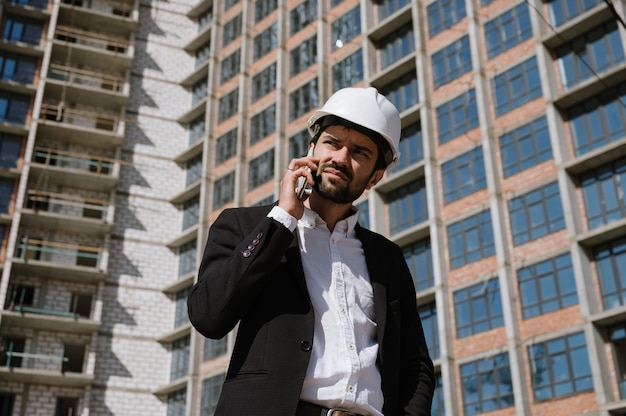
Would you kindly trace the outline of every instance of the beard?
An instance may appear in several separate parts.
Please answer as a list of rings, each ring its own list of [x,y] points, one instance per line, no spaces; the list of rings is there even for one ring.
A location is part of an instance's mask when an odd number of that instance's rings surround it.
[[[314,188],[320,196],[332,202],[339,204],[346,204],[351,203],[358,199],[367,188],[372,175],[357,182],[353,182],[354,176],[349,172],[342,168],[331,163],[320,166],[319,172],[315,177],[315,183]],[[322,174],[327,167],[331,167],[335,170],[340,172],[346,177],[346,181],[340,181],[333,178],[323,178]]]

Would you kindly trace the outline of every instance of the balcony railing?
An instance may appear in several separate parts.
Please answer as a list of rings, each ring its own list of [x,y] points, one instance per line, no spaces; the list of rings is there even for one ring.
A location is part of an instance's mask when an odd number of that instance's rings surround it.
[[[87,111],[83,110],[78,110],[71,108],[66,108],[61,104],[55,104],[43,103],[41,107],[41,114],[40,118],[43,120],[49,120],[89,128],[117,132],[119,123],[121,122],[121,118],[117,116],[100,112]]]
[[[64,194],[37,190],[28,190],[27,207],[35,210],[61,214],[67,216],[98,219],[105,219],[108,208],[108,205],[106,201],[94,198],[85,198],[75,195]]]
[[[70,84],[91,87],[109,91],[118,92],[122,91],[124,86],[124,78],[104,73],[65,66],[52,63],[54,64],[50,64],[50,69],[48,74],[49,78],[68,82]]]
[[[14,347],[13,342],[9,342],[7,350],[5,353],[5,368],[38,368],[42,366],[42,364],[37,365],[43,361],[49,363],[51,362],[55,370],[61,372],[62,370],[62,363],[70,361],[65,355],[63,350],[60,355],[26,353],[18,351],[14,351]],[[23,365],[25,360],[30,361],[30,365]],[[50,367],[50,364],[43,364],[44,367]]]
[[[115,161],[112,159],[96,156],[92,156],[60,150],[41,147],[36,147],[35,149],[33,161],[42,164],[49,166],[54,166],[65,167],[91,173],[108,176],[112,174]]]
[[[111,14],[117,16],[124,17],[128,17],[132,14],[133,8],[132,3],[128,3],[121,1],[103,1],[97,3],[98,7],[97,11]],[[93,9],[90,6],[92,2],[88,1],[80,0],[62,0],[62,3],[74,7],[79,7],[89,9]]]
[[[103,249],[100,247],[63,243],[23,237],[19,243],[17,257],[26,261],[42,261],[54,263],[61,265],[90,267],[97,268],[102,257],[102,253]]]
[[[127,39],[100,33],[96,33],[81,29],[68,26],[60,26],[57,26],[55,34],[55,39],[71,43],[88,46],[108,51],[125,54],[132,43]]]

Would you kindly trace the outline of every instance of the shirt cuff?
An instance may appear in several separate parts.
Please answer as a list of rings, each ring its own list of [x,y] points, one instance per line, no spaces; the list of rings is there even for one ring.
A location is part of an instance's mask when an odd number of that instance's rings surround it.
[[[297,223],[297,219],[291,215],[286,211],[282,207],[274,206],[271,211],[267,215],[267,217],[272,218],[282,224],[292,232],[295,230]]]

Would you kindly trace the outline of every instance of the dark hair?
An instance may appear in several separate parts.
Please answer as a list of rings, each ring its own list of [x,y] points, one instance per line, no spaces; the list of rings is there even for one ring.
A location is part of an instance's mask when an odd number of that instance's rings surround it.
[[[316,134],[312,139],[311,142],[316,143],[322,133],[327,127],[336,125],[345,127],[349,129],[357,131],[363,134],[372,140],[377,145],[378,154],[375,169],[386,169],[391,162],[393,157],[393,152],[387,140],[379,133],[367,128],[337,116],[329,115],[318,120],[316,124],[320,127]]]

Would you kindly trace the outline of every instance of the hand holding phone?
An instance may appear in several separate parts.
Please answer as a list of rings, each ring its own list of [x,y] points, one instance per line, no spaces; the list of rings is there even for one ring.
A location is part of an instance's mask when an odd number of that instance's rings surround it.
[[[298,200],[304,200],[310,195],[312,191],[312,187],[307,181],[307,176],[302,176],[298,178],[295,190]],[[312,142],[308,150],[307,157],[312,157],[314,153],[314,145]],[[311,169],[307,167],[307,170],[310,174]]]

